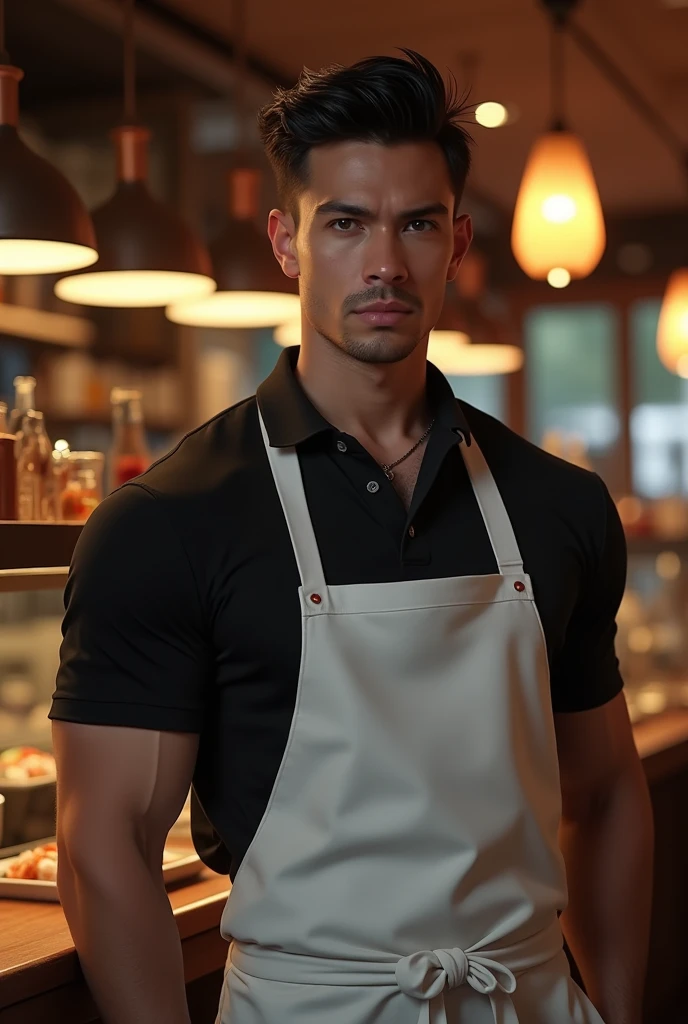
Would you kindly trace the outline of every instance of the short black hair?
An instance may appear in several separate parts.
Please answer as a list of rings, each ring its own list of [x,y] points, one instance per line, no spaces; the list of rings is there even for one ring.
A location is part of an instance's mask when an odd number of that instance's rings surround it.
[[[277,88],[272,101],[261,109],[258,116],[258,126],[268,159],[275,175],[280,203],[297,219],[298,198],[308,181],[307,157],[311,149],[320,145],[345,141],[364,141],[390,145],[403,142],[436,141],[445,155],[455,195],[455,210],[459,204],[470,168],[472,138],[462,123],[468,108],[465,96],[459,96],[455,78],[451,75],[447,86],[436,67],[426,58],[412,49],[398,48],[409,59],[387,56],[369,57],[347,67],[335,63],[315,73],[305,68],[293,88]]]

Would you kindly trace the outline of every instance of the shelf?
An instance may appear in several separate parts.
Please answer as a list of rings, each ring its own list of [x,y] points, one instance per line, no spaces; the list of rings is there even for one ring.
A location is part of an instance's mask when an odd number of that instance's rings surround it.
[[[0,521],[0,592],[41,589],[52,589],[64,586],[74,548],[83,527],[83,523],[56,523]]]
[[[96,426],[111,427],[111,410],[107,409],[78,415],[72,415],[46,409],[44,413],[45,419],[48,424],[67,428],[71,427]],[[144,427],[146,431],[157,433],[178,433],[184,429],[182,423],[165,420],[159,420],[144,417]]]
[[[71,348],[90,348],[95,338],[95,328],[93,323],[86,318],[5,303],[0,303],[0,334]]]
[[[688,537],[684,536],[672,538],[666,538],[655,536],[627,536],[626,541],[629,554],[657,554],[662,551],[669,550],[675,551],[680,554],[688,554]]]

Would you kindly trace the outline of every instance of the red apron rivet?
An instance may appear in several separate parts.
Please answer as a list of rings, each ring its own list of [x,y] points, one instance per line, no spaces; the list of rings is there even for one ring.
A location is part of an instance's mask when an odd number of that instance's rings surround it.
[[[313,594],[309,596],[312,603],[316,604],[320,604],[322,601],[322,599],[320,595],[316,593]]]
[[[519,592],[523,592],[526,588],[524,583],[523,582],[519,580],[514,583],[514,589]]]

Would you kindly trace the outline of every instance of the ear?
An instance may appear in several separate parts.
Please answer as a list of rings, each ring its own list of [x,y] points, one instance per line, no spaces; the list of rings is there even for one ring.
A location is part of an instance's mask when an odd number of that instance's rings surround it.
[[[473,229],[471,219],[469,215],[465,214],[456,218],[453,225],[454,233],[454,245],[451,260],[447,272],[446,280],[451,281],[455,280],[461,263],[469,248],[473,238]]]
[[[295,244],[296,230],[292,215],[286,214],[279,210],[274,209],[269,212],[267,232],[272,245],[274,255],[286,276],[292,279],[298,278],[300,274]]]

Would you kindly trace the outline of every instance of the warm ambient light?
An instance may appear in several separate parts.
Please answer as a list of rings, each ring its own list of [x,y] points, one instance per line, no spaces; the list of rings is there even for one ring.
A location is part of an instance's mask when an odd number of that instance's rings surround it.
[[[688,378],[688,268],[681,268],[673,273],[669,280],[662,304],[657,331],[657,349],[660,360],[669,371],[683,377]]]
[[[55,294],[62,300],[88,306],[127,308],[149,308],[163,306],[181,298],[192,298],[213,292],[216,287],[208,253],[192,231],[176,214],[153,197],[146,185],[149,131],[141,126],[121,126],[113,132],[118,164],[118,183],[114,194],[93,215],[99,251],[99,260],[88,272],[63,277],[55,285]]]
[[[193,298],[214,291],[215,284],[211,277],[181,272],[144,270],[118,270],[76,275],[62,279],[55,284],[55,294],[62,300],[84,305],[126,308],[144,308],[164,306],[172,300],[188,296]]]
[[[427,358],[444,374],[455,376],[472,376],[506,374],[520,369],[523,363],[523,351],[515,346],[504,344],[473,344],[464,332],[439,330],[430,332]],[[283,348],[301,344],[301,327],[300,320],[293,320],[278,326],[273,333],[274,341]]]
[[[508,117],[508,110],[503,104],[489,101],[479,104],[475,110],[475,119],[481,126],[489,128],[494,128],[502,126],[507,123]]]
[[[591,273],[600,261],[606,244],[606,235],[602,210],[593,174],[584,145],[576,135],[567,131],[550,131],[536,140],[529,155],[519,191],[514,214],[511,239],[514,256],[525,273],[535,280],[546,280],[552,268],[566,268],[571,278],[582,278]]]
[[[296,283],[285,276],[275,258],[266,232],[257,228],[260,206],[261,171],[258,167],[240,166],[232,169],[228,177],[229,216],[223,231],[210,247],[210,252],[217,291],[210,296],[192,301],[176,301],[166,309],[167,318],[178,324],[200,327],[242,329],[273,326],[300,317],[300,303]]]
[[[547,280],[550,285],[555,288],[562,288],[566,287],[570,284],[571,278],[569,271],[561,267],[551,269],[547,276]]]
[[[201,300],[176,303],[168,307],[166,314],[169,319],[177,324],[201,327],[235,328],[239,329],[267,327],[289,320],[300,312],[300,296],[286,293],[259,291],[218,291]],[[287,344],[300,344],[300,322],[296,321],[299,340]]]
[[[64,242],[19,238],[0,238],[0,275],[36,275],[66,272],[92,265],[99,257],[95,248]]]

